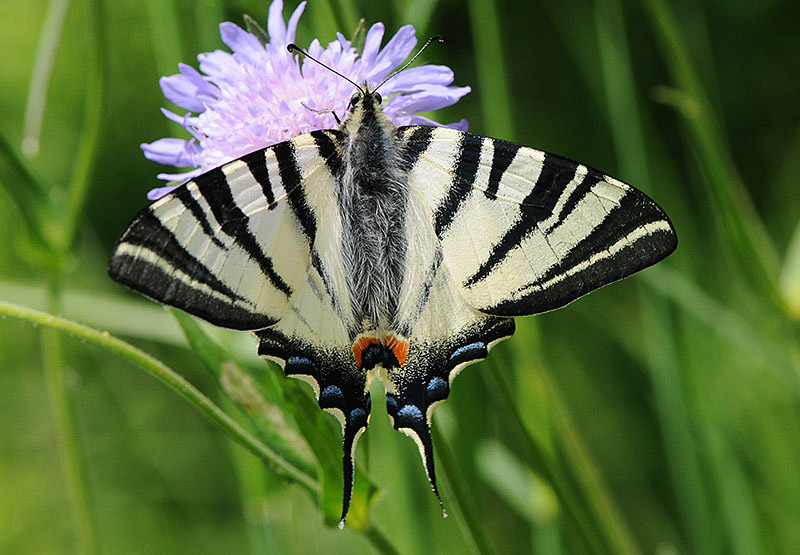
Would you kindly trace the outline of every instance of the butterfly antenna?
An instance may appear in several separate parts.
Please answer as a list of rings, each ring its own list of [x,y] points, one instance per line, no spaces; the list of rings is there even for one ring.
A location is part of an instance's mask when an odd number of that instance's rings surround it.
[[[399,69],[394,72],[385,78],[373,91],[374,92],[376,91],[388,81],[392,78],[403,71],[411,65],[434,40],[440,43],[444,42],[443,36],[437,34],[430,37],[426,42],[412,58],[404,65]]]
[[[352,84],[363,94],[365,93],[364,89],[352,80],[346,76],[313,57],[304,50],[293,43],[287,44],[287,49],[291,54],[300,53],[305,57],[313,61],[349,82]]]

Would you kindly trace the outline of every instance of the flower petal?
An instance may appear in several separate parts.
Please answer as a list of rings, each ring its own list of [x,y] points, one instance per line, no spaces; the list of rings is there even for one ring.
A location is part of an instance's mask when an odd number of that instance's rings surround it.
[[[183,183],[194,177],[195,177],[204,173],[204,168],[196,168],[196,169],[189,171],[177,174],[158,173],[157,178],[165,181],[172,182],[178,181]]]
[[[366,35],[363,50],[360,57],[363,64],[369,66],[375,63],[375,59],[379,53],[381,43],[385,29],[383,23],[377,23],[372,25]]]
[[[185,121],[184,117],[179,116],[173,112],[167,109],[162,107],[161,110],[165,117],[170,121],[184,125]]]
[[[240,61],[245,60],[252,63],[257,63],[259,59],[264,53],[264,48],[259,39],[232,22],[224,22],[220,24],[220,32],[223,42],[233,50],[235,58]]]
[[[332,127],[334,123],[330,110],[344,117],[348,100],[354,91],[351,83],[332,75],[328,69],[288,52],[285,44],[295,40],[299,20],[305,9],[305,2],[300,3],[285,23],[282,13],[284,0],[273,0],[270,5],[267,26],[270,41],[265,45],[256,37],[233,23],[222,23],[220,29],[223,40],[233,53],[221,50],[198,55],[199,70],[181,64],[179,74],[163,78],[162,87],[167,98],[188,111],[183,117],[168,110],[162,111],[168,120],[181,124],[194,137],[190,140],[162,139],[142,146],[145,156],[152,160],[190,170],[180,173],[158,175],[161,179],[184,180],[252,151],[310,131]],[[337,39],[323,46],[316,39],[310,43],[309,52],[331,68],[356,82],[375,86],[407,59],[417,43],[413,26],[404,26],[381,48],[385,33],[384,24],[376,23],[369,28],[361,55],[344,35],[337,33]],[[386,84],[383,94],[388,99],[384,107],[385,113],[396,125],[437,123],[417,113],[453,104],[470,89],[451,86],[454,74],[445,66],[423,65],[403,72]],[[467,123],[459,122],[451,126],[463,128]]]
[[[219,92],[217,88],[210,84],[193,68],[184,64],[179,64],[181,73],[161,78],[159,82],[162,90],[166,98],[175,104],[193,112],[201,112],[205,110],[205,103],[213,100]]]
[[[270,43],[286,44],[286,38],[287,30],[282,16],[283,0],[274,0],[270,6],[269,10],[267,30],[270,37]]]
[[[241,66],[231,54],[225,51],[219,50],[198,55],[198,60],[200,63],[200,70],[208,76],[218,84],[227,80],[232,80],[241,73]]]
[[[393,67],[397,67],[405,61],[417,43],[414,27],[411,24],[401,27],[393,37],[389,41],[378,56],[376,60],[376,65],[381,65],[385,64]]]
[[[468,122],[465,118],[460,121],[448,124],[442,124],[424,116],[418,115],[412,115],[406,125],[421,125],[452,128],[461,131],[467,131],[468,127]]]
[[[160,198],[180,187],[180,184],[176,185],[172,185],[151,189],[147,194],[147,198],[152,201],[158,200]]]
[[[306,1],[302,1],[297,7],[290,17],[287,27],[286,35],[284,39],[287,44],[291,43],[295,41],[296,31],[299,19],[303,12],[306,5]]]
[[[391,119],[394,114],[401,115],[401,114],[410,115],[422,112],[426,112],[435,110],[449,106],[455,103],[462,97],[470,91],[470,87],[444,87],[435,85],[425,87],[425,90],[417,93],[405,95],[398,95],[391,97],[384,109]]]
[[[172,138],[163,138],[151,143],[142,143],[140,147],[148,159],[159,163],[180,167],[187,167],[195,165],[192,157],[192,151],[190,142],[182,139]]]
[[[381,90],[387,93],[396,92],[415,92],[427,85],[448,85],[452,82],[454,77],[452,69],[446,66],[440,65],[426,65],[407,69],[393,77],[386,84]]]

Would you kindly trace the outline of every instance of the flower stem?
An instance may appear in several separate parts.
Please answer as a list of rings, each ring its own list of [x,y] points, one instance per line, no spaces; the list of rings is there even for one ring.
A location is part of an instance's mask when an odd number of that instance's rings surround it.
[[[317,485],[314,479],[291,464],[248,432],[197,389],[173,370],[147,353],[109,334],[63,318],[3,301],[0,301],[0,315],[9,316],[63,332],[100,347],[116,355],[141,368],[177,393],[190,403],[215,424],[263,461],[272,469],[289,479],[298,483],[314,494],[317,494]]]

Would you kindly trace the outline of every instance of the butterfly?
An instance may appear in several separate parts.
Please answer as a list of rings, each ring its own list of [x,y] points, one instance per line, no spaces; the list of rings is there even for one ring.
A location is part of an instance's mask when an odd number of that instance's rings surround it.
[[[369,382],[379,378],[386,388],[386,407],[395,427],[417,442],[428,479],[438,498],[430,423],[433,409],[448,397],[453,379],[467,365],[485,358],[493,345],[514,333],[514,318],[556,309],[595,289],[644,269],[669,255],[678,246],[675,231],[665,212],[643,193],[614,178],[572,160],[509,142],[442,127],[395,126],[382,110],[378,90],[358,85],[347,115],[338,129],[318,130],[253,152],[194,178],[143,210],[127,227],[116,244],[107,270],[113,279],[153,299],[223,327],[251,331],[258,341],[258,354],[281,365],[287,376],[301,378],[312,384],[320,407],[339,418],[343,431],[343,505],[340,526],[344,525],[352,494],[356,442],[369,423]]]

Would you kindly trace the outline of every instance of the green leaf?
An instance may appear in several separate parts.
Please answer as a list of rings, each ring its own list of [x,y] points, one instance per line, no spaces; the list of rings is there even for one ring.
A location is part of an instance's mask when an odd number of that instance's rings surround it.
[[[252,17],[245,13],[243,16],[247,31],[257,37],[260,42],[264,45],[269,44],[269,36],[266,30]]]
[[[214,377],[229,400],[233,402],[249,421],[259,437],[277,453],[309,475],[316,476],[316,467],[313,454],[292,420],[285,417],[290,413],[283,396],[276,390],[261,386],[265,380],[255,380],[234,361],[234,357],[208,336],[191,316],[176,310],[170,310],[182,328],[191,347]]]

